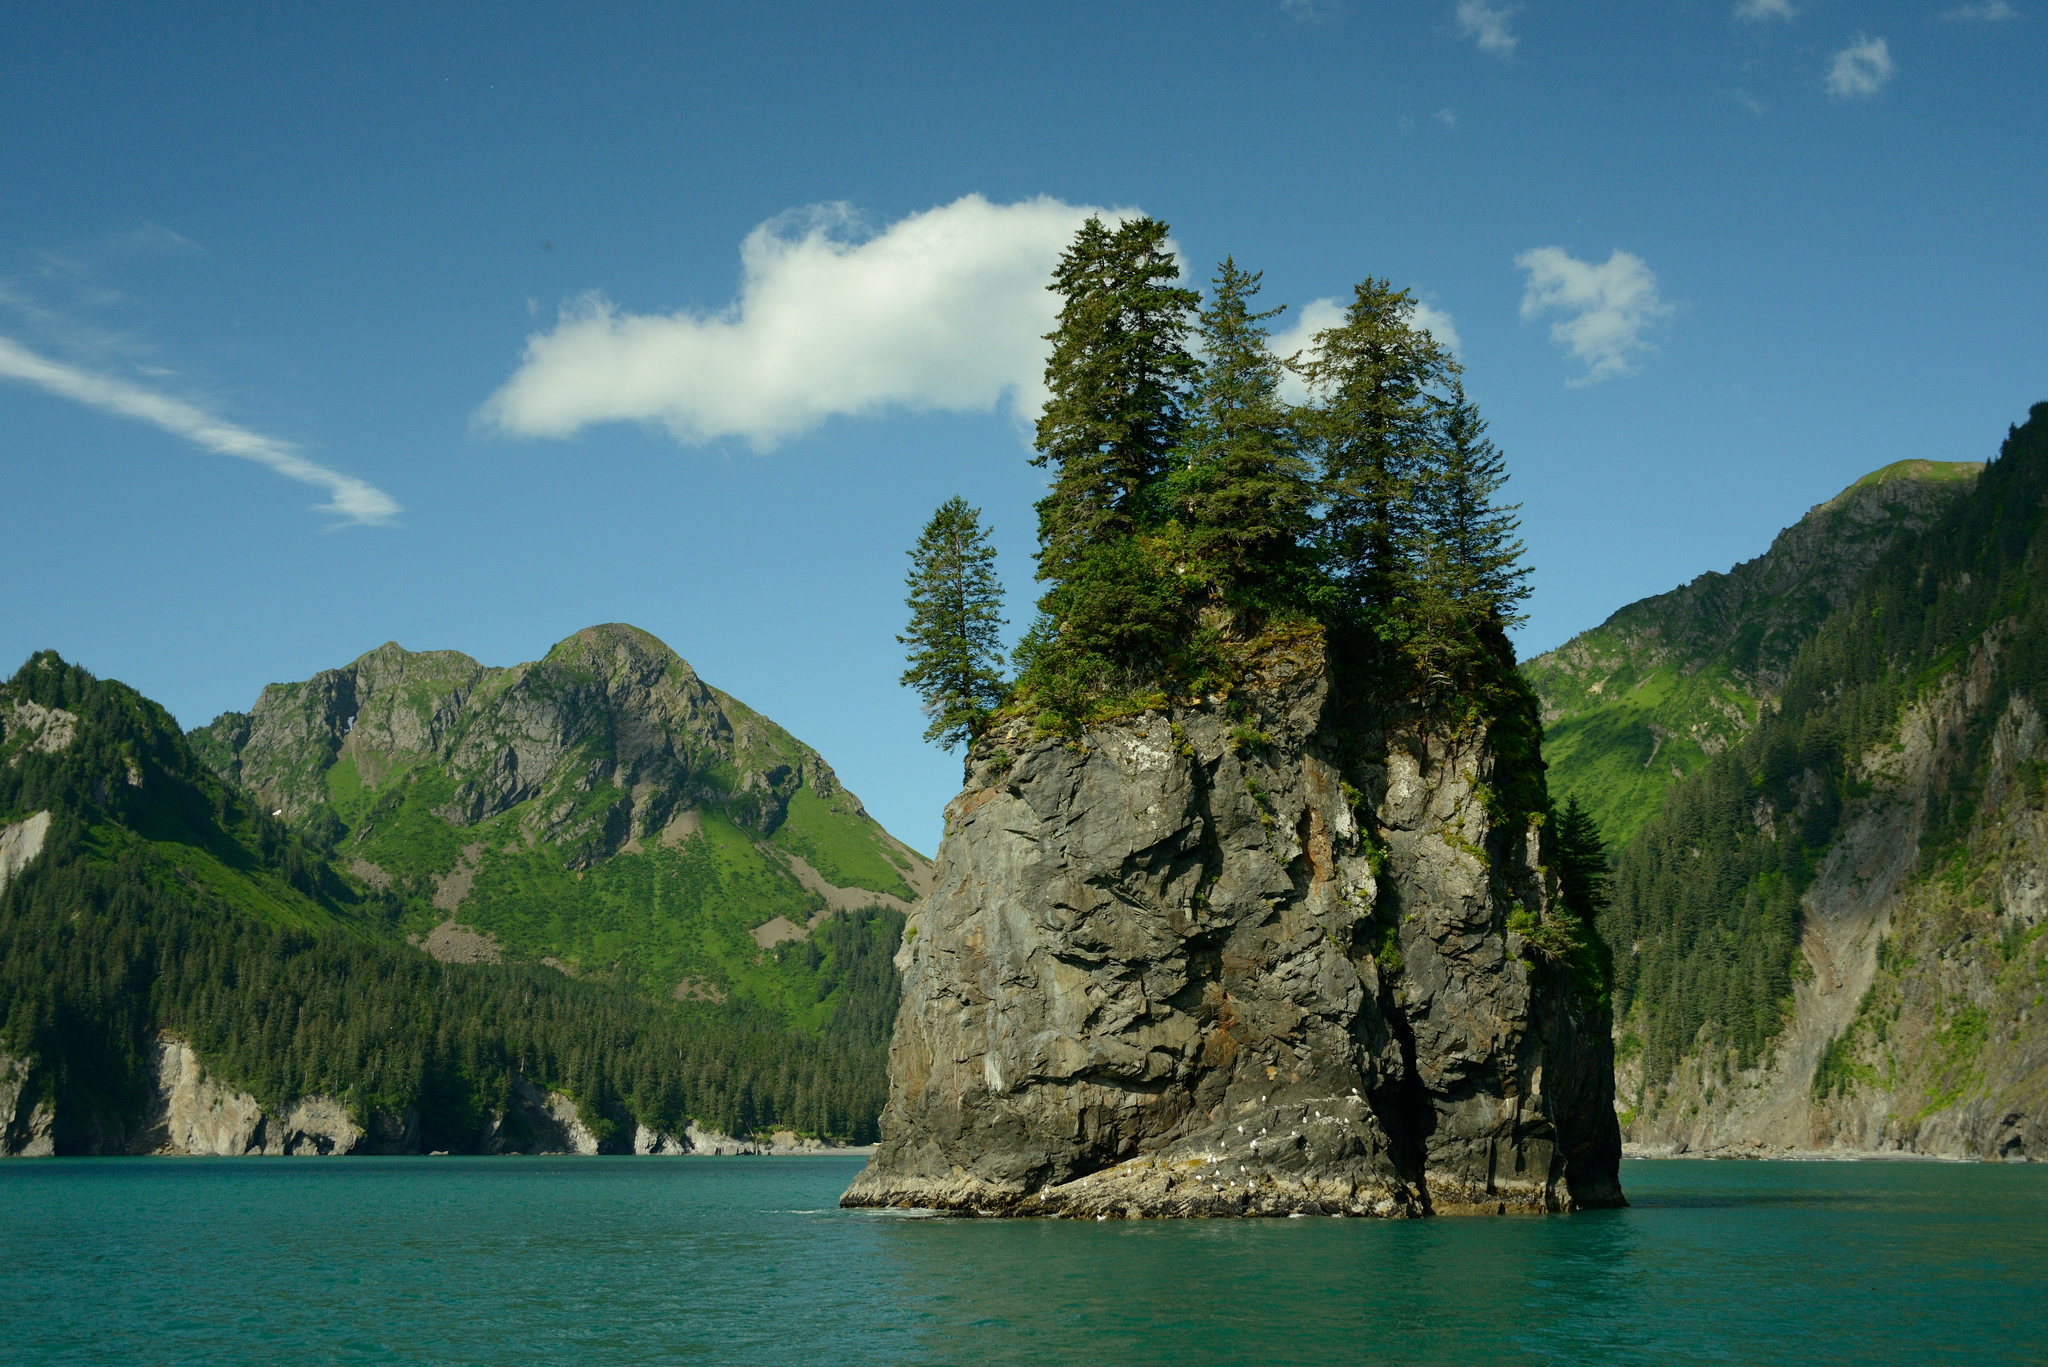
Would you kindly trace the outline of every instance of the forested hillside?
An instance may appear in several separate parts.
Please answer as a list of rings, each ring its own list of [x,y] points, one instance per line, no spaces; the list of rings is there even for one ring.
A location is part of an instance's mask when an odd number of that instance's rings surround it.
[[[1967,1150],[2040,1144],[2048,1071],[2043,1042],[2041,707],[2048,691],[2048,405],[2038,405],[1976,482],[1925,531],[1900,537],[1791,660],[1776,710],[1680,784],[1620,855],[1602,928],[1618,949],[1615,995],[1640,1137],[1742,1132],[1821,1139],[1838,1132],[1867,1147],[1942,1143]]]
[[[1845,607],[1866,572],[1899,537],[1926,529],[1974,480],[1982,464],[1908,460],[1868,474],[1781,532],[1765,554],[1722,573],[1710,572],[1673,591],[1624,606],[1599,626],[1525,663],[1522,669],[1542,701],[1545,759],[1554,791],[1576,796],[1595,817],[1609,846],[1619,848],[1657,811],[1674,783],[1746,736],[1763,709],[1774,705],[1794,656],[1831,613]]]
[[[333,853],[346,828],[286,820],[208,770],[160,706],[45,652],[30,659],[0,691],[0,829],[39,837],[0,886],[0,1052],[27,1062],[27,1092],[55,1106],[57,1151],[119,1150],[148,1093],[147,1058],[159,1033],[186,1039],[219,1077],[274,1107],[313,1093],[338,1096],[365,1122],[413,1111],[424,1147],[466,1149],[487,1117],[506,1112],[513,1076],[568,1093],[600,1137],[633,1120],[678,1133],[687,1120],[738,1134],[774,1125],[858,1140],[872,1137],[896,984],[891,965],[902,914],[888,909],[825,916],[806,941],[777,946],[763,961],[806,974],[817,1029],[795,1028],[771,1005],[653,1001],[626,975],[577,979],[540,964],[439,964],[403,942],[408,892],[357,877]]]

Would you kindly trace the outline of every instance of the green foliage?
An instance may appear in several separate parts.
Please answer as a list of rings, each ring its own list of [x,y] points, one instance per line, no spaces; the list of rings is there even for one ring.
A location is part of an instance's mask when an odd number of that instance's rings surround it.
[[[1209,306],[1198,315],[1201,369],[1193,388],[1188,425],[1174,472],[1166,481],[1167,514],[1185,526],[1185,554],[1241,594],[1257,599],[1283,583],[1299,542],[1312,528],[1310,467],[1301,454],[1294,416],[1278,394],[1283,364],[1271,354],[1265,322],[1283,310],[1252,312],[1250,305],[1259,288],[1260,274],[1243,272],[1226,258],[1213,279]]]
[[[1303,415],[1303,423],[1318,458],[1321,500],[1325,511],[1320,531],[1326,571],[1361,604],[1386,609],[1410,594],[1423,530],[1416,491],[1436,462],[1443,402],[1438,392],[1458,371],[1452,356],[1426,331],[1413,326],[1415,300],[1383,279],[1370,278],[1358,284],[1341,324],[1316,334],[1310,358],[1298,368],[1321,402]]]
[[[1271,744],[1271,738],[1264,732],[1247,724],[1240,723],[1234,726],[1229,735],[1229,744],[1234,753],[1264,748]]]
[[[1165,226],[1146,222],[1111,232],[1091,219],[1063,260],[1052,287],[1066,299],[1046,378],[1054,397],[1038,430],[1039,461],[1059,471],[1040,509],[1040,612],[1014,656],[1019,678],[1005,707],[1076,738],[1091,720],[1131,713],[1148,698],[1230,691],[1255,654],[1313,623],[1363,695],[1425,698],[1476,722],[1498,701],[1519,715],[1523,703],[1495,677],[1514,663],[1505,632],[1525,591],[1512,507],[1497,505],[1504,465],[1457,381],[1457,362],[1414,321],[1414,299],[1378,280],[1362,282],[1342,324],[1318,334],[1309,360],[1291,359],[1317,395],[1308,407],[1289,407],[1278,398],[1280,367],[1267,351],[1266,313],[1252,309],[1260,278],[1225,259],[1199,316],[1163,250]],[[1528,810],[1542,810],[1540,764],[1521,766],[1536,776]],[[1199,340],[1199,364],[1183,348],[1191,329]]]
[[[910,862],[873,821],[856,820],[855,804],[843,791],[823,798],[807,783],[791,796],[771,843],[800,855],[835,887],[864,889],[910,902],[918,896],[902,876]]]
[[[906,581],[911,615],[906,635],[896,639],[908,647],[908,665],[900,682],[917,690],[931,721],[924,738],[948,748],[973,739],[1005,692],[1000,641],[1002,589],[994,569],[995,551],[979,521],[979,512],[956,496],[940,506],[909,553],[913,565]]]
[[[1037,464],[1053,468],[1053,489],[1039,504],[1039,577],[1059,584],[1090,549],[1130,536],[1147,520],[1146,500],[1182,432],[1186,387],[1198,364],[1185,347],[1195,292],[1173,285],[1180,268],[1166,247],[1167,225],[1148,218],[1129,220],[1112,230],[1091,216],[1058,264],[1050,287],[1063,301],[1045,374],[1048,399],[1036,426]]]

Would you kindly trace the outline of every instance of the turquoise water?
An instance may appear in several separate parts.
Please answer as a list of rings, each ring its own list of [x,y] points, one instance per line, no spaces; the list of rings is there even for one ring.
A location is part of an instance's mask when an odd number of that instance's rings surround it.
[[[1395,1222],[1313,1219],[1261,1222],[1000,1222],[841,1212],[834,1204],[859,1159],[262,1159],[16,1160],[0,1166],[7,1267],[0,1342],[16,1362],[409,1362],[1062,1363],[2040,1363],[2048,1349],[2048,1168],[1980,1165],[1638,1162],[1623,1167],[1632,1209],[1572,1216]]]

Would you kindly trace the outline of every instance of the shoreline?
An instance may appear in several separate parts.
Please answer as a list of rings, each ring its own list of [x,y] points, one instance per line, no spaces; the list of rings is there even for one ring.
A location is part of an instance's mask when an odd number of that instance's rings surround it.
[[[1809,1149],[1749,1150],[1723,1148],[1699,1151],[1678,1147],[1623,1144],[1623,1161],[1655,1161],[1676,1160],[1798,1162],[1918,1162],[1922,1163],[2022,1165],[2042,1161],[2031,1157],[2004,1158],[1988,1156],[1948,1155],[1896,1150]]]

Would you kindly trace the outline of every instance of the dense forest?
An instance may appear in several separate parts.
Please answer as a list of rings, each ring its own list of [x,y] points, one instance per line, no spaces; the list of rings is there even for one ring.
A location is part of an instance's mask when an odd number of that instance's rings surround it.
[[[1035,463],[1049,471],[1051,488],[1038,505],[1037,579],[1046,586],[1008,673],[998,643],[997,589],[977,515],[957,499],[941,507],[913,554],[910,683],[922,689],[941,743],[969,740],[1002,708],[1029,713],[1048,731],[1071,731],[1163,690],[1182,694],[1229,682],[1242,643],[1271,628],[1310,623],[1327,633],[1359,689],[1444,703],[1469,696],[1521,694],[1505,635],[1527,590],[1513,510],[1494,501],[1506,475],[1451,353],[1414,321],[1414,298],[1377,278],[1359,283],[1341,324],[1318,333],[1302,356],[1274,356],[1267,323],[1281,311],[1255,308],[1261,278],[1226,259],[1216,270],[1207,300],[1183,286],[1161,222],[1140,218],[1112,227],[1091,219],[1062,258],[1051,286],[1063,302],[1045,378],[1050,397],[1037,426]],[[1293,368],[1314,397],[1300,406],[1281,399],[1281,378]]]
[[[1869,791],[1858,770],[1864,755],[1896,742],[1903,709],[1951,677],[1981,641],[1992,638],[1990,695],[2048,704],[2048,545],[2043,536],[2044,498],[2048,498],[2048,405],[2035,405],[2025,426],[2013,429],[1975,486],[1928,531],[1901,540],[1870,570],[1850,607],[1832,616],[1796,656],[1777,711],[1766,711],[1751,734],[1672,790],[1661,812],[1621,852],[1601,930],[1620,953],[1615,985],[1617,1017],[1634,1020],[1625,1047],[1642,1049],[1645,1086],[1656,1087],[1701,1038],[1725,1046],[1744,1067],[1764,1050],[1788,1017],[1799,944],[1799,900],[1838,827],[1845,805]],[[1925,814],[1922,870],[1940,866],[1969,834],[1998,708],[1980,709],[1946,785]]]
[[[674,1132],[690,1121],[740,1134],[776,1125],[867,1142],[884,1099],[885,1053],[897,995],[892,956],[902,926],[900,912],[838,913],[804,942],[777,949],[821,958],[820,996],[844,986],[830,1028],[815,1034],[729,1008],[654,1004],[618,984],[570,979],[546,967],[438,964],[388,934],[393,895],[357,888],[333,869],[315,831],[290,831],[199,764],[168,714],[124,685],[101,680],[47,652],[31,658],[0,693],[0,708],[56,708],[77,718],[69,744],[45,749],[16,738],[0,768],[0,821],[47,809],[55,818],[42,855],[0,893],[0,1049],[38,1062],[32,1086],[61,1097],[59,1147],[71,1151],[125,1130],[143,1101],[150,1044],[160,1031],[184,1038],[224,1077],[274,1108],[309,1093],[341,1096],[359,1116],[416,1108],[429,1147],[468,1148],[486,1115],[506,1109],[513,1073],[569,1094],[600,1138],[628,1118]]]

